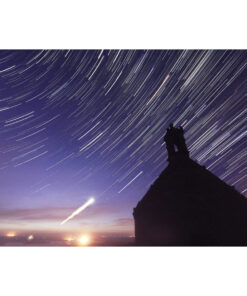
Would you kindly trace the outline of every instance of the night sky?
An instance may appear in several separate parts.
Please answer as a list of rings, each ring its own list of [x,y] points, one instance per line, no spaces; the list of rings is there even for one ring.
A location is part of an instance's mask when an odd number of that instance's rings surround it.
[[[192,158],[242,193],[247,196],[246,152],[247,74],[247,51],[149,50],[95,50],[69,51],[65,50],[49,51],[7,51],[1,50],[0,55],[0,221],[1,229],[16,230],[33,230],[78,231],[84,229],[90,232],[126,232],[133,233],[132,210],[167,164],[167,154],[163,139],[166,129],[171,122],[184,127],[186,141]],[[94,196],[95,202],[73,219],[61,226],[60,223],[85,202]]]

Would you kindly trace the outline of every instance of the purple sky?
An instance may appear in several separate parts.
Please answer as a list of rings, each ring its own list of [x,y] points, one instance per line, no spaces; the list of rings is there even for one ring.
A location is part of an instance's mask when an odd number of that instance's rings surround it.
[[[193,50],[145,51],[94,50],[84,51],[40,51],[18,50],[6,51],[1,50],[0,55],[0,131],[1,135],[0,154],[0,221],[1,229],[72,231],[86,230],[90,232],[133,232],[132,212],[134,207],[167,164],[167,153],[163,144],[163,137],[167,127],[171,123],[184,126],[186,139],[191,158],[197,161],[229,184],[233,185],[243,194],[247,195],[246,178],[246,129],[247,51],[197,51]],[[59,224],[93,195],[95,203],[62,226]]]

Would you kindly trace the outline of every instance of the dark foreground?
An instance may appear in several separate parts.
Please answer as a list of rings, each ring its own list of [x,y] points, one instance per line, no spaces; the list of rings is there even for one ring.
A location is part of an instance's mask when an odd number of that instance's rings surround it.
[[[134,241],[134,237],[110,237],[112,236],[106,237],[100,237],[96,239],[93,239],[89,242],[84,244],[77,240],[69,240],[58,238],[52,238],[48,236],[41,236],[35,237],[31,240],[28,240],[26,236],[22,236],[10,237],[0,236],[0,246],[41,246],[50,247],[55,246],[53,247],[64,246],[119,246],[133,246],[135,245]]]
[[[134,237],[112,237],[110,236],[106,237],[102,237],[93,240],[86,244],[82,244],[79,240],[73,240],[69,241],[64,239],[59,238],[55,239],[52,239],[48,236],[40,236],[36,237],[30,241],[28,240],[26,236],[22,236],[10,237],[0,236],[0,246],[11,247],[18,247],[16,246],[25,247],[71,247],[92,246],[115,247],[113,246],[120,247],[133,247],[135,246],[140,247],[144,246],[149,247],[159,247],[163,246],[172,247],[191,247],[192,245],[181,243],[175,243],[177,244],[172,243],[164,245],[158,244],[142,243],[144,244],[137,244]],[[194,247],[202,246],[206,247],[221,246],[247,246],[243,243],[234,244],[230,243],[226,244],[217,243],[207,243],[203,244],[197,243],[199,244],[193,244]]]

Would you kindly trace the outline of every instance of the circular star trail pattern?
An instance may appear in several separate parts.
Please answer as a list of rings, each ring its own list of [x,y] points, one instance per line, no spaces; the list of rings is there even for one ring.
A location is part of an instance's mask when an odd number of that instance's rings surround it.
[[[244,194],[247,195],[246,172],[247,55],[247,51],[181,50],[96,50],[14,51],[0,51],[0,131],[1,135],[0,156],[1,188],[2,204],[9,207],[16,205],[35,207],[47,204],[55,206],[64,205],[76,207],[94,193],[96,200],[106,204],[116,203],[128,206],[122,216],[131,217],[132,208],[142,196],[150,185],[167,165],[167,154],[163,139],[166,129],[171,122],[184,127],[186,141],[192,158]]]

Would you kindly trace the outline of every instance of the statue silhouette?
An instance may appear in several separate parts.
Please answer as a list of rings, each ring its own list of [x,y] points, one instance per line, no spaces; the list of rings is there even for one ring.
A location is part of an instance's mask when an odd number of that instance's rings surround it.
[[[168,151],[168,158],[169,158],[175,154],[174,139],[174,135],[173,128],[174,130],[173,124],[170,124],[170,125],[167,129],[166,135],[164,136],[164,140],[166,143],[166,147]]]
[[[168,160],[172,160],[171,159],[176,153],[177,152],[186,156],[189,156],[189,152],[186,145],[184,135],[184,131],[182,126],[178,127],[180,128],[175,128],[172,123],[171,123],[167,129],[166,133],[164,137],[164,141],[166,142],[166,146],[168,153]]]

